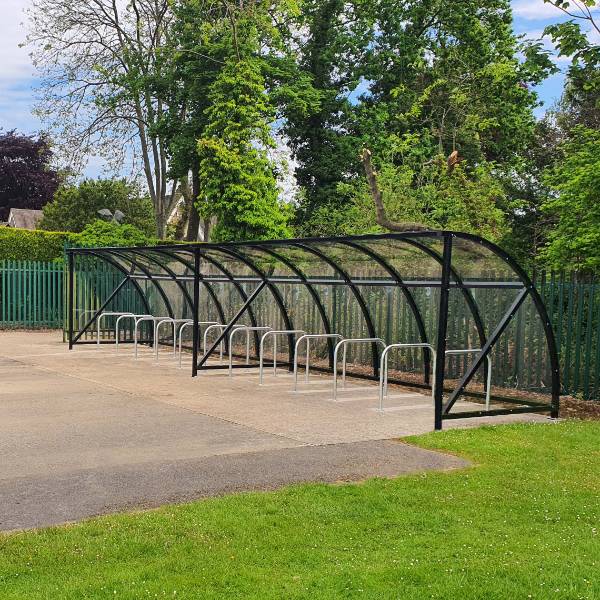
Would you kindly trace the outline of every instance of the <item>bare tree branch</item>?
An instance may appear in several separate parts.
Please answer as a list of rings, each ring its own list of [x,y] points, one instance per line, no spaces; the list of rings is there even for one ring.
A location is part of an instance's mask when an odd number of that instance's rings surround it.
[[[377,175],[371,163],[371,152],[365,147],[362,152],[361,159],[369,186],[370,192],[374,202],[376,211],[376,219],[377,223],[389,231],[400,232],[419,231],[428,230],[431,228],[419,222],[395,222],[388,219],[383,202],[382,195],[377,182]]]

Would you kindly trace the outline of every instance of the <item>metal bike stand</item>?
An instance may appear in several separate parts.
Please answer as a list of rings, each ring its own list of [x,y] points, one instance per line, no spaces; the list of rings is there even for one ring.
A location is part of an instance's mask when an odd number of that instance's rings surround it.
[[[335,346],[334,353],[333,378],[333,401],[337,401],[337,357],[339,348],[343,347],[342,376],[342,387],[345,387],[346,377],[347,347],[347,345],[351,343],[355,344],[370,343],[376,342],[385,348],[385,344],[384,339],[373,337],[371,338],[353,338],[343,339]]]
[[[154,339],[156,341],[156,324],[164,319],[169,320],[171,317],[159,316],[142,316],[135,319],[134,332],[134,358],[137,359],[138,357],[138,327],[141,322],[148,321],[153,321]]]
[[[203,340],[203,355],[206,355],[207,341],[208,333],[214,329],[220,331],[222,331],[229,326],[226,324],[222,324],[216,323],[207,327],[204,333]],[[224,346],[224,340],[222,340],[219,346],[220,350],[220,354],[219,359],[221,363],[223,362]],[[235,325],[233,329],[240,327],[244,327],[244,325]]]
[[[249,365],[250,359],[250,332],[270,331],[273,329],[268,326],[244,326],[244,325],[233,328],[229,335],[229,376],[231,377],[233,373],[233,359],[232,346],[233,336],[240,331],[244,331],[246,334],[246,364]]]
[[[159,331],[162,324],[168,323],[172,325],[173,331],[173,355],[175,358],[176,354],[177,329],[177,325],[181,324],[192,323],[193,325],[193,320],[186,318],[177,319],[173,318],[165,318],[157,323],[155,329],[155,337],[154,344],[155,360],[158,361],[159,351]]]
[[[298,370],[298,360],[300,344],[306,339],[306,355],[305,378],[305,383],[308,383],[309,379],[309,371],[310,367],[309,363],[310,355],[310,339],[322,339],[333,338],[343,340],[343,336],[339,334],[330,333],[332,334],[306,334],[299,337],[295,345],[293,370],[294,374],[294,392],[297,392]]]
[[[490,354],[485,356],[487,367],[486,387],[485,406],[486,410],[490,409],[491,391],[492,365]],[[481,352],[481,348],[469,348],[467,349],[456,349],[446,350],[445,355],[451,355],[472,354]]]
[[[273,336],[273,375],[276,376],[277,366],[277,335],[285,335],[306,334],[305,330],[269,330],[261,337],[259,349],[259,385],[262,385],[263,381],[264,346],[267,336]]]
[[[435,349],[433,345],[426,343],[395,343],[385,347],[382,353],[381,360],[381,364],[379,384],[379,410],[383,412],[383,406],[384,398],[387,397],[388,379],[388,357],[390,350],[395,349],[422,348],[428,348],[432,354],[432,369],[434,374],[436,371],[436,364],[437,358]],[[432,399],[435,400],[435,382],[432,385]]]
[[[103,312],[98,316],[97,321],[97,347],[100,348],[100,340],[101,322],[103,317],[114,316],[120,317],[121,316],[133,316],[133,313],[129,312]]]
[[[117,318],[115,326],[115,349],[117,353],[119,349],[119,330],[120,322],[124,319],[134,319],[134,322],[137,318],[142,317],[150,317],[153,315],[147,314],[123,314]]]
[[[182,324],[179,330],[178,353],[179,365],[180,369],[182,365],[182,346],[183,332],[187,326],[193,326],[193,320],[190,321]],[[197,323],[199,328],[205,325],[220,325],[220,323],[213,321],[202,321]]]

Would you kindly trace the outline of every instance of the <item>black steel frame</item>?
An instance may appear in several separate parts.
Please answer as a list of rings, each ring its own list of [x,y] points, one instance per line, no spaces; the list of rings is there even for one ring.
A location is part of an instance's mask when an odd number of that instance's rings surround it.
[[[361,290],[365,286],[386,286],[400,289],[414,317],[420,341],[426,343],[428,338],[425,322],[412,291],[420,287],[439,288],[435,380],[435,429],[441,429],[443,420],[468,417],[526,412],[549,412],[553,418],[558,416],[560,386],[558,357],[554,335],[543,301],[528,276],[512,257],[492,243],[475,235],[448,231],[420,231],[416,232],[341,237],[198,244],[173,244],[148,247],[118,248],[68,248],[68,316],[67,323],[69,347],[86,342],[80,339],[127,282],[131,282],[149,313],[150,307],[138,280],[150,281],[163,301],[169,316],[174,316],[173,307],[160,282],[169,281],[176,283],[194,320],[192,347],[193,360],[192,377],[201,369],[216,368],[206,362],[223,339],[227,343],[229,330],[247,313],[252,326],[258,325],[252,304],[264,289],[269,290],[287,329],[294,329],[292,320],[277,284],[296,284],[304,286],[314,302],[326,333],[332,333],[332,325],[315,285],[346,286],[357,302],[370,337],[376,337],[374,322]],[[450,412],[461,395],[481,396],[481,393],[466,391],[467,386],[527,297],[532,300],[542,324],[547,345],[551,376],[549,404],[501,396],[492,397],[519,406],[485,411]],[[445,357],[450,291],[457,288],[463,296],[471,314],[482,347],[444,403],[446,365]],[[75,257],[87,255],[103,260],[123,273],[124,278],[82,329],[75,334],[73,321]],[[199,358],[199,339],[198,330],[200,289],[206,290],[222,321],[226,323],[226,312],[212,286],[215,282],[233,284],[243,304],[204,356]],[[463,280],[452,262],[454,244],[458,239],[478,244],[511,268],[517,280],[504,281],[486,280]],[[438,279],[408,279],[380,253],[367,244],[381,240],[390,240],[423,253],[440,265],[441,273]],[[477,288],[515,289],[516,298],[491,334],[487,336],[478,305],[472,293]],[[345,247],[359,253],[378,264],[387,274],[386,278],[356,279],[328,253],[327,249]],[[290,257],[285,255],[285,250],[299,250],[329,266],[336,275],[331,277],[311,277]],[[266,271],[255,263],[255,254],[280,263],[289,269],[293,276],[273,275],[274,267]],[[246,266],[254,275],[235,276],[221,258],[230,258]],[[375,379],[379,374],[379,350],[377,344],[372,345],[372,373],[360,376]],[[429,387],[431,358],[429,350],[423,349],[424,379],[423,387]],[[185,274],[176,273],[160,258],[175,260],[185,267]],[[203,261],[213,266],[220,275],[203,273]],[[329,370],[333,365],[333,342],[328,340]],[[287,340],[290,353],[288,364],[293,362],[293,334]],[[431,242],[444,245],[441,253],[429,246]],[[254,289],[249,294],[244,287],[251,283]],[[254,340],[257,353],[259,338],[255,331]],[[186,288],[186,283],[193,283],[192,293]],[[152,273],[154,265],[161,274]],[[401,383],[415,383],[389,379]]]

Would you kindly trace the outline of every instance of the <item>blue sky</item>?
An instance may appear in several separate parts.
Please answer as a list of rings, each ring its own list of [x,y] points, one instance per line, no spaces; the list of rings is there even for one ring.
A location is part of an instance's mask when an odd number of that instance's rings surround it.
[[[35,71],[29,59],[27,49],[19,48],[25,37],[25,12],[31,0],[2,0],[2,17],[0,21],[0,97],[0,128],[6,130],[15,129],[28,133],[39,131],[43,126],[31,113],[35,100]],[[561,13],[556,9],[540,0],[512,0],[516,33],[524,33],[534,39],[539,38],[545,26],[562,18]],[[562,73],[550,78],[537,89],[544,106],[537,111],[539,115],[560,96],[564,79]],[[96,176],[100,174],[102,169],[102,161],[91,156],[85,175]],[[567,67],[566,61],[557,61],[558,66],[563,70]]]

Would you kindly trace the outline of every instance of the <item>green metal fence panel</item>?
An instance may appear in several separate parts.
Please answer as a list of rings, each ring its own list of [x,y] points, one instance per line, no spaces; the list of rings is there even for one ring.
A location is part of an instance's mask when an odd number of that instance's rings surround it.
[[[33,261],[22,261],[2,260],[0,264],[0,328],[61,328],[63,324],[63,314],[62,291],[64,275],[63,263],[49,263]]]

